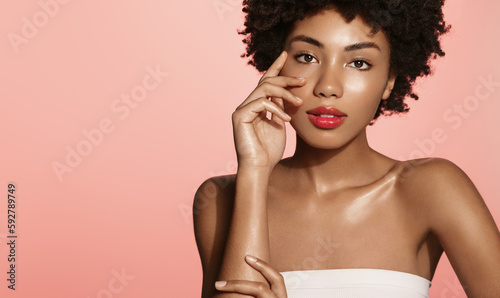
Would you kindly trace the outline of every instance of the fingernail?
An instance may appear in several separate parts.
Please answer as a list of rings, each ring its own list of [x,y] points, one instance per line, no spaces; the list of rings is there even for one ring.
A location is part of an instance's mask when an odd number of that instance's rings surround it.
[[[303,102],[303,100],[301,98],[297,97],[296,97],[299,102]]]
[[[215,284],[216,287],[221,288],[225,286],[226,286],[227,282],[228,281],[216,281]]]
[[[302,77],[300,77],[296,79],[303,81],[306,79]]]
[[[250,255],[247,255],[246,258],[249,262],[253,262],[253,263],[257,261],[258,260],[254,257]],[[287,115],[287,116],[291,117],[288,115]]]

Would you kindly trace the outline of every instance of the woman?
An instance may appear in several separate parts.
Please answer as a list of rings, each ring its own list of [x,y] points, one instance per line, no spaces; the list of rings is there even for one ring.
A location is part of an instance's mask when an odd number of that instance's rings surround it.
[[[195,232],[203,268],[203,297],[241,297],[247,295],[258,297],[348,297],[426,297],[436,267],[444,249],[467,294],[471,297],[500,297],[500,235],[492,217],[475,187],[465,174],[451,162],[440,159],[396,161],[369,148],[365,128],[383,114],[406,112],[405,96],[415,97],[411,88],[417,77],[430,74],[430,59],[444,55],[438,38],[448,30],[442,18],[443,1],[386,1],[245,1],[246,29],[247,56],[252,58],[250,63],[261,71],[268,69],[255,89],[233,114],[234,139],[238,160],[238,174],[228,177],[215,177],[203,182],[196,195],[194,205],[204,205],[194,214]],[[291,158],[282,159],[285,143],[285,122],[290,122],[297,134],[296,150]],[[217,189],[214,199],[207,196],[207,189]],[[229,180],[230,184],[222,186],[219,179]]]

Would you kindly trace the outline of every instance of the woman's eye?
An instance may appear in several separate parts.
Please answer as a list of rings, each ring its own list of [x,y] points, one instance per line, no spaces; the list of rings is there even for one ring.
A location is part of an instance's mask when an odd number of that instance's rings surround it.
[[[316,58],[313,56],[309,54],[300,54],[296,56],[296,57],[299,62],[305,63],[309,63],[316,62]]]
[[[351,62],[349,65],[354,68],[362,70],[366,70],[370,68],[371,66],[372,65],[367,62],[362,60],[358,60]]]

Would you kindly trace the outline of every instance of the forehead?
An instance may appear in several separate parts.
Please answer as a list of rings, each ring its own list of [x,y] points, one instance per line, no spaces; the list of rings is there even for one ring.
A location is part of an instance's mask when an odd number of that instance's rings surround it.
[[[348,23],[343,16],[333,8],[331,9],[323,10],[315,14],[295,22],[286,40],[286,46],[294,36],[301,35],[309,36],[319,41],[324,44],[326,48],[338,47],[363,42],[374,42],[381,48],[382,52],[389,51],[390,47],[388,40],[384,32],[381,30],[373,34],[373,28],[367,24],[362,18],[358,16]]]

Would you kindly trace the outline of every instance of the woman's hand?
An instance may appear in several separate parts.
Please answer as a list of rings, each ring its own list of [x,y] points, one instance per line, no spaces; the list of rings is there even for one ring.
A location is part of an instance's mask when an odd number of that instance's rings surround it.
[[[232,116],[234,139],[239,165],[271,169],[277,164],[282,157],[284,152],[286,139],[285,128],[285,122],[290,121],[291,117],[284,112],[284,100],[296,106],[302,105],[302,100],[296,97],[289,91],[284,88],[289,87],[297,87],[305,85],[305,79],[296,78],[281,76],[279,74],[287,59],[287,53],[283,52],[275,61],[261,78],[257,87],[235,111]],[[271,119],[266,118],[267,112],[271,112]]]
[[[264,278],[268,281],[269,285],[261,282],[244,281],[240,280],[224,281],[219,281],[214,284],[217,290],[224,292],[234,293],[250,295],[259,298],[286,298],[287,296],[283,276],[271,267],[266,262],[251,256],[246,255],[245,259],[248,264],[263,275]]]

